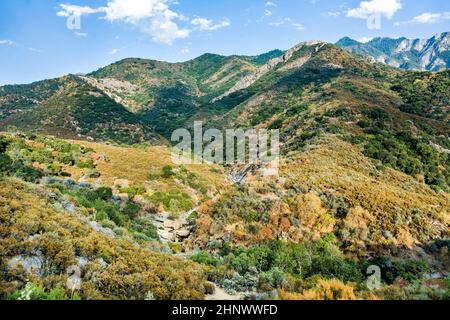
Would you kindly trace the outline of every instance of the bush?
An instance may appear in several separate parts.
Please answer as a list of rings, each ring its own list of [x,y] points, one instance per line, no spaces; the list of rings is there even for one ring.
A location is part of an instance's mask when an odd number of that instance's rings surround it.
[[[97,222],[101,222],[107,220],[109,218],[106,212],[102,211],[95,213],[95,219]]]
[[[353,287],[342,282],[336,279],[325,280],[320,278],[315,285],[310,289],[304,291],[300,294],[294,293],[289,293],[282,290],[279,291],[279,295],[280,299],[285,300],[357,300]]]
[[[172,166],[168,165],[170,166],[167,166],[163,167],[162,172],[162,177],[166,179],[170,178],[175,175],[174,174]]]
[[[100,187],[95,191],[97,194],[98,198],[99,198],[106,201],[111,199],[113,194],[112,191],[112,189],[108,187]]]
[[[153,222],[150,218],[143,216],[137,218],[133,220],[132,225],[132,229],[140,233],[145,235],[150,238],[155,240],[159,240],[158,230],[157,229]]]
[[[40,285],[32,283],[28,283],[24,288],[12,294],[7,296],[7,300],[79,300],[79,298],[76,294],[70,299],[66,294],[65,290],[59,287],[47,291]]]
[[[159,191],[153,194],[150,199],[155,206],[160,206],[158,205],[163,204],[166,210],[170,210],[173,213],[180,213],[184,211],[188,211],[193,208],[193,204],[192,200],[189,195],[181,191],[176,188],[172,188],[167,192],[163,192]]]
[[[94,169],[95,167],[95,165],[93,159],[88,159],[84,161],[78,161],[76,165],[77,165],[78,168],[83,169]]]
[[[255,246],[251,248],[237,247],[224,256],[224,264],[229,266],[243,276],[256,270],[256,273],[261,274],[260,283],[265,291],[269,290],[268,285],[272,288],[278,288],[282,285],[284,280],[290,275],[295,278],[306,279],[313,276],[319,276],[323,278],[331,279],[335,278],[344,281],[360,282],[363,278],[361,266],[357,263],[343,257],[340,253],[337,247],[333,244],[335,240],[332,235],[314,243],[303,243],[299,244],[276,241],[269,241]]]
[[[141,209],[140,206],[131,202],[127,202],[127,203],[125,206],[125,207],[122,212],[126,215],[131,218],[135,218]]]
[[[129,198],[129,199],[133,199],[135,196],[144,194],[146,191],[146,189],[144,187],[140,186],[138,187],[133,187],[123,188],[119,190],[121,191],[119,192],[128,194]]]
[[[217,258],[213,257],[210,253],[205,251],[202,251],[198,253],[191,256],[190,259],[191,260],[198,263],[208,265],[214,266],[218,266],[220,262]]]

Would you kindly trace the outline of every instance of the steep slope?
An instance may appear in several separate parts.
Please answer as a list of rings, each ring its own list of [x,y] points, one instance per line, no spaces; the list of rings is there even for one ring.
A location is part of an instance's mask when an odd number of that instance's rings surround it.
[[[408,70],[418,70],[439,71],[444,70],[450,66],[450,32],[444,32],[436,35],[429,39],[408,39],[403,37],[398,39],[384,38],[376,38],[366,43],[362,43],[348,38],[344,38],[337,42],[337,45],[351,52],[373,58],[375,61]]]
[[[58,89],[64,81],[61,79],[56,79],[52,80],[46,80],[33,83],[29,85],[9,85],[0,87],[0,121],[14,114],[19,113],[40,103],[51,97]]]
[[[204,252],[194,256],[193,261],[234,269],[238,274],[225,276],[222,285],[230,291],[257,287],[260,292],[282,287],[279,295],[286,298],[285,292],[299,292],[319,291],[316,277],[339,280],[333,292],[356,287],[345,287],[344,282],[364,284],[364,275],[369,264],[381,267],[383,284],[392,285],[371,293],[377,297],[415,298],[419,290],[430,292],[424,279],[427,270],[433,270],[442,281],[449,273],[448,248],[450,205],[449,125],[447,121],[449,84],[447,71],[435,74],[405,72],[362,59],[329,44],[314,41],[297,46],[289,58],[279,60],[271,66],[271,70],[247,82],[245,86],[225,95],[213,104],[228,107],[228,112],[214,120],[210,127],[251,127],[280,129],[283,148],[279,177],[268,177],[264,168],[253,170],[242,184],[200,207],[196,233],[190,238],[192,246],[203,248]]]
[[[207,105],[211,100],[227,91],[243,78],[252,74],[267,61],[282,54],[278,49],[259,56],[232,56],[228,57],[210,54],[206,54],[184,63],[170,63],[140,59],[126,59],[105,67],[85,76],[69,76],[53,80],[49,80],[29,85],[0,87],[0,120],[4,129],[9,125],[16,125],[20,128],[33,129],[33,125],[46,127],[47,132],[73,138],[80,133],[80,137],[98,139],[112,138],[112,134],[104,132],[109,130],[105,124],[100,124],[98,132],[94,135],[90,129],[71,127],[66,124],[73,121],[67,118],[59,122],[56,129],[49,128],[48,123],[37,125],[41,120],[32,117],[43,118],[44,113],[62,112],[57,118],[68,117],[70,113],[64,108],[59,108],[58,104],[65,103],[80,106],[89,102],[93,106],[97,103],[102,106],[109,105],[110,112],[117,112],[121,116],[110,126],[119,126],[120,118],[133,127],[121,130],[115,139],[124,142],[121,131],[132,133],[136,136],[129,142],[139,142],[150,137],[150,128],[169,139],[174,129],[184,126],[194,118],[211,116],[222,111],[209,108]],[[78,116],[88,113],[88,109],[79,109]],[[106,117],[96,117],[90,114],[89,121]],[[78,96],[71,96],[75,87],[77,87]],[[34,111],[25,113],[29,108]]]
[[[196,117],[206,117],[218,112],[216,110],[212,110],[205,105],[210,101],[228,90],[244,77],[254,73],[260,64],[264,64],[269,59],[282,53],[279,51],[273,51],[256,57],[223,56],[211,54],[205,54],[195,59],[182,63],[173,64],[149,60],[135,59],[126,59],[89,74],[86,79],[133,112],[137,114],[154,128],[160,134],[169,137],[174,129],[182,127],[192,119]]]
[[[204,268],[196,264],[171,256],[172,252],[180,253],[182,240],[191,233],[192,225],[186,222],[182,226],[177,217],[210,198],[228,185],[223,174],[218,166],[202,165],[176,166],[172,161],[169,148],[163,146],[151,147],[121,147],[82,141],[75,142],[33,134],[0,134],[0,298],[18,299],[28,290],[33,292],[33,299],[45,299],[56,293],[58,299],[77,297],[84,299],[203,299],[207,286]],[[80,285],[73,288],[69,283],[76,284],[78,280]]]
[[[365,148],[368,155],[409,174],[425,174],[428,183],[448,189],[449,164],[445,153],[431,146],[441,146],[442,150],[449,149],[448,140],[449,131],[448,118],[448,94],[450,86],[447,71],[434,75],[415,73],[406,73],[377,64],[373,64],[352,55],[332,45],[323,43],[307,43],[298,47],[291,57],[274,65],[271,70],[252,82],[248,82],[246,87],[231,93],[211,106],[223,105],[230,110],[210,124],[211,127],[245,127],[258,126],[281,129],[285,152],[296,150],[306,145],[311,138],[325,134],[338,132],[347,137],[359,142]],[[376,142],[388,140],[396,146],[391,148],[394,154],[383,154],[380,149],[384,146],[375,146]],[[400,148],[405,155],[395,154],[394,148]]]
[[[98,299],[130,299],[202,299],[204,295],[205,276],[200,266],[163,254],[152,252],[113,235],[106,235],[92,227],[82,208],[72,207],[72,214],[57,208],[64,199],[55,199],[56,195],[44,189],[13,180],[0,180],[0,221],[2,222],[0,230],[1,261],[0,268],[0,298],[18,299],[21,295],[20,289],[30,282],[44,289],[41,291],[59,290],[60,296],[53,299],[67,299],[66,291],[71,296],[87,300]],[[70,281],[79,282],[81,286],[71,288],[65,287]]]
[[[138,143],[143,142],[160,143],[164,140],[152,132],[151,128],[135,115],[80,77],[71,75],[58,79],[20,87],[16,90],[28,92],[23,96],[16,98],[17,94],[11,94],[12,89],[4,88],[5,94],[4,99],[11,100],[18,99],[14,103],[16,109],[12,109],[8,104],[2,104],[2,109],[9,113],[9,117],[4,117],[0,123],[1,130],[5,130],[9,126],[14,126],[20,129],[36,131],[69,138],[80,138],[106,141],[110,140],[125,143]],[[31,98],[26,98],[27,94]]]
[[[287,162],[283,167],[280,180],[289,185],[284,195],[295,193],[332,194],[338,202],[360,206],[378,217],[372,223],[386,223],[390,219],[379,214],[395,215],[401,207],[405,217],[415,209],[424,210],[431,204],[442,203],[435,212],[426,215],[440,220],[442,231],[448,233],[449,200],[447,196],[430,199],[433,194],[430,186],[436,190],[450,191],[450,164],[448,155],[450,127],[447,121],[448,113],[446,109],[450,85],[447,71],[438,74],[406,73],[360,59],[332,45],[319,43],[306,43],[296,47],[290,57],[278,60],[271,70],[243,88],[224,97],[216,103],[226,104],[231,110],[213,123],[211,127],[263,127],[271,129],[280,129],[283,155]],[[291,202],[275,191],[270,196],[271,206],[258,213],[265,217],[261,226],[265,226],[270,216],[284,209],[287,215],[293,210],[290,205],[297,205],[301,200]],[[236,213],[230,210],[234,218],[218,219],[229,209],[221,208],[209,212],[213,221],[220,219],[217,225],[235,224]],[[356,189],[375,184],[381,184],[386,200],[379,198],[380,192],[369,192],[362,196]],[[423,235],[433,231],[408,230],[416,236],[408,239],[413,243],[421,242]],[[432,97],[434,108],[425,109],[420,96]],[[259,189],[275,188],[266,186],[263,178],[257,172],[255,178]],[[247,191],[238,190],[231,193],[236,199],[246,201]],[[303,233],[320,234],[321,226],[312,224]],[[401,202],[383,207],[383,201],[390,202],[398,196]],[[397,233],[390,227],[384,229],[378,225],[378,232]],[[243,214],[254,209],[258,204],[250,204],[249,210],[240,208]],[[273,235],[277,227],[260,229]],[[326,223],[324,233],[332,231],[332,225]],[[353,189],[358,180],[367,186]],[[234,208],[233,201],[226,197],[225,203]],[[330,223],[332,215],[319,217]],[[422,91],[416,89],[419,82],[424,83]],[[266,197],[264,193],[258,196],[263,203]],[[333,208],[333,204],[327,204],[328,211]],[[303,155],[305,159],[299,160],[297,155]],[[419,204],[411,199],[422,199]],[[295,224],[292,218],[288,225]],[[309,178],[310,182],[299,182]],[[383,243],[377,240],[376,246]],[[347,157],[343,150],[348,150]],[[434,236],[440,238],[442,234]]]

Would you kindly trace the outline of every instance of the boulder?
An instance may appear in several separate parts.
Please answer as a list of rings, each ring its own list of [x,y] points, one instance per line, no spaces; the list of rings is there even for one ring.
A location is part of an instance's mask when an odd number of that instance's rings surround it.
[[[168,220],[164,222],[164,227],[168,229],[175,230],[180,230],[183,226],[183,224],[179,221],[174,221]]]
[[[179,230],[175,232],[178,237],[183,239],[189,237],[189,236],[191,233],[191,231],[186,229],[183,229]]]
[[[15,256],[7,261],[7,269],[10,270],[17,267],[22,266],[28,273],[38,275],[43,275],[44,273],[45,258],[41,252],[38,252],[34,255],[27,256],[21,255]]]

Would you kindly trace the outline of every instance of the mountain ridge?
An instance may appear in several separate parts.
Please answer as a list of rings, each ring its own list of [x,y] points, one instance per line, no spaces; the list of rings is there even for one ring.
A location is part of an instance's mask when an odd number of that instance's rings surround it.
[[[371,58],[375,61],[408,70],[433,71],[441,71],[450,67],[450,32],[444,32],[435,35],[428,39],[411,39],[404,37],[397,38],[379,37],[372,39],[365,43],[357,41],[348,37],[341,38],[336,44],[341,47],[353,53],[360,54]]]

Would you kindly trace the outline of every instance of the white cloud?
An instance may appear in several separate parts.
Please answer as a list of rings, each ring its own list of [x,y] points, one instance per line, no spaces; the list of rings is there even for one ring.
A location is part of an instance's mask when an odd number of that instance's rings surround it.
[[[275,7],[278,5],[276,4],[275,3],[271,1],[267,1],[265,5],[267,7]]]
[[[184,17],[173,11],[168,7],[169,0],[109,0],[105,9],[105,19],[109,21],[122,21],[138,27],[141,31],[150,35],[154,41],[171,45],[177,39],[185,38],[189,36],[190,30],[179,27],[176,21],[178,19],[183,20]]]
[[[341,12],[335,11],[330,11],[332,12],[327,12],[327,16],[333,17],[337,17],[341,15]]]
[[[163,15],[167,15],[171,18],[178,15],[170,10],[166,0],[109,0],[105,9],[106,14],[105,18],[110,21],[120,20],[124,20],[128,22],[137,22],[143,19]]]
[[[364,1],[360,2],[360,4],[358,8],[349,9],[346,15],[347,17],[363,19],[367,19],[376,14],[383,16],[389,19],[392,19],[396,12],[402,8],[401,0],[372,0],[370,1]]]
[[[448,20],[450,20],[450,12],[437,13],[433,13],[425,12],[413,18],[412,20],[404,22],[397,22],[393,25],[398,26],[408,24],[433,24],[441,22]]]
[[[15,44],[15,42],[11,40],[0,40],[0,45],[2,45],[11,46]]]
[[[43,53],[43,50],[38,49],[33,47],[26,48],[29,50],[29,51],[37,53]]]
[[[186,27],[180,27],[179,23],[183,22],[187,23],[188,18],[172,10],[169,5],[176,3],[171,0],[107,0],[106,6],[96,8],[66,4],[61,4],[59,8],[63,9],[57,13],[58,16],[65,17],[79,16],[100,13],[104,14],[103,18],[108,21],[113,22],[124,22],[132,25],[142,32],[148,34],[154,41],[170,45],[176,40],[186,38],[190,35],[191,30]],[[209,31],[215,30],[230,25],[229,20],[223,20],[216,24],[209,20],[205,19],[207,24],[200,24],[198,30]]]
[[[63,17],[78,16],[87,15],[97,13],[104,11],[104,8],[92,8],[88,6],[82,6],[67,4],[60,4],[61,11],[57,12],[57,16]]]
[[[211,20],[204,18],[199,17],[191,20],[191,25],[196,26],[199,30],[206,31],[214,31],[231,25],[229,19],[225,18],[219,22],[215,23]]]
[[[292,23],[292,20],[289,18],[284,18],[284,19],[269,23],[270,26],[279,27],[285,25],[289,23]]]
[[[109,53],[110,55],[114,55],[118,53],[119,51],[119,49],[112,49]]]
[[[417,23],[430,24],[438,22],[442,17],[442,14],[438,13],[424,13],[420,15],[415,17],[414,17],[412,21]]]

